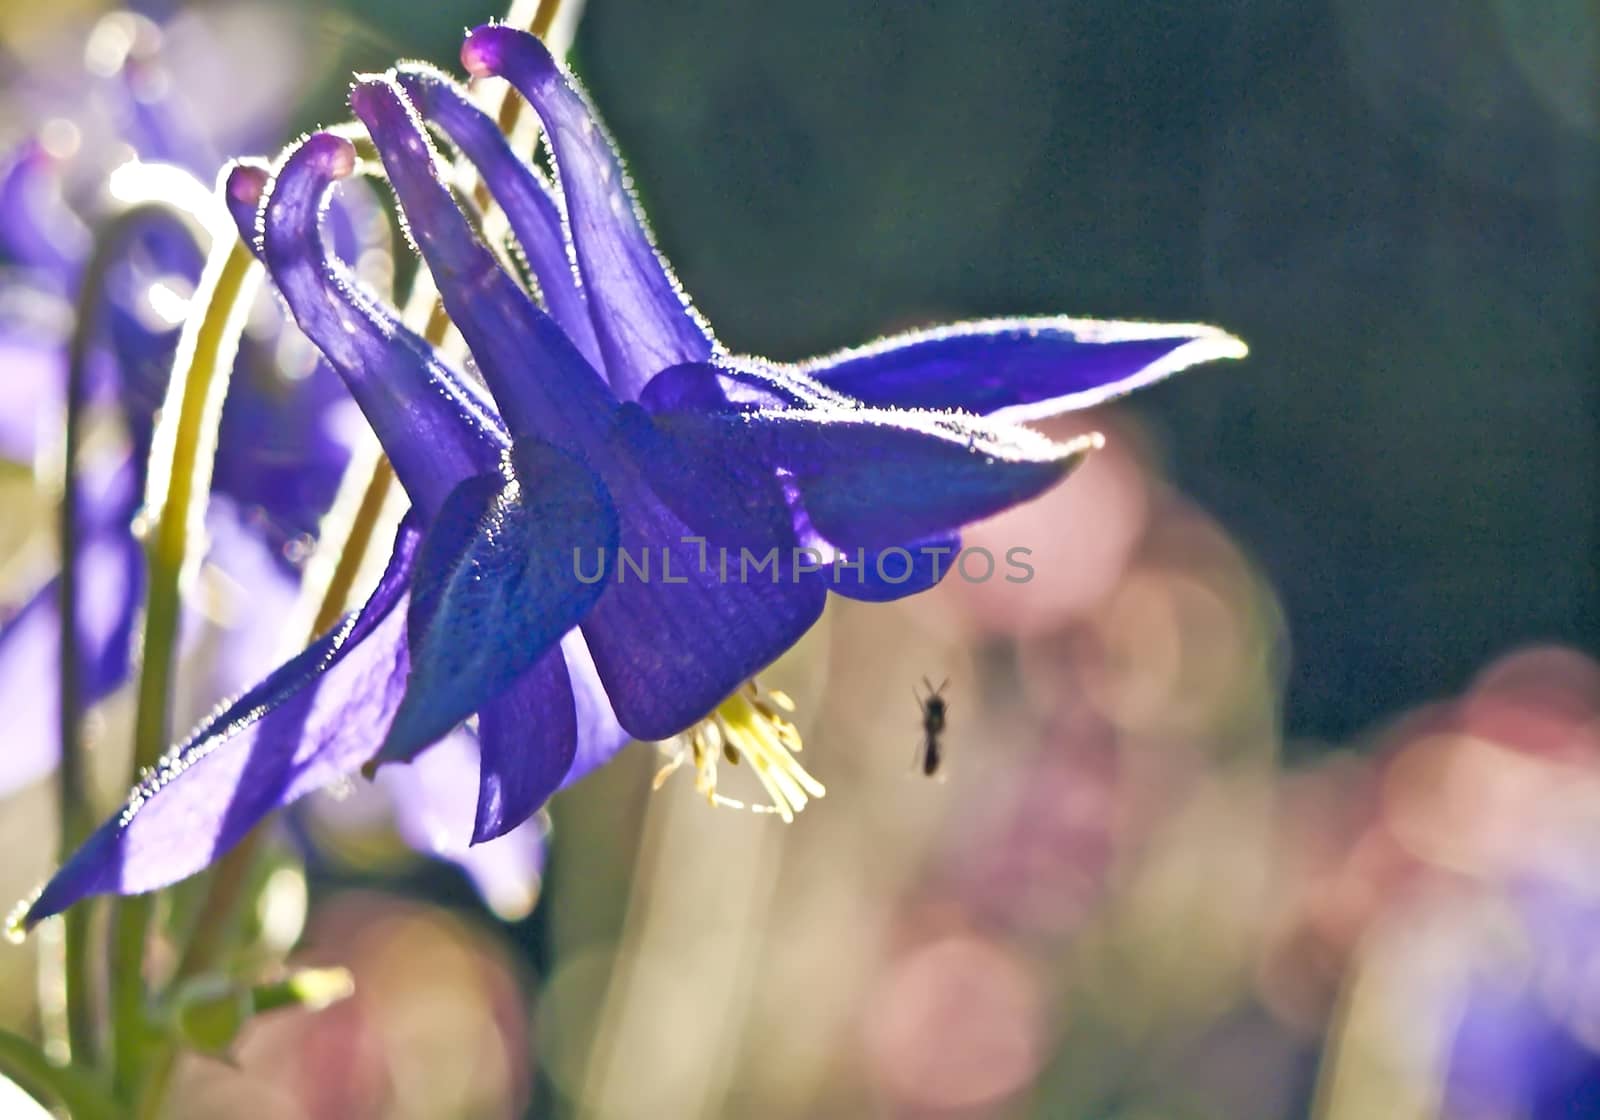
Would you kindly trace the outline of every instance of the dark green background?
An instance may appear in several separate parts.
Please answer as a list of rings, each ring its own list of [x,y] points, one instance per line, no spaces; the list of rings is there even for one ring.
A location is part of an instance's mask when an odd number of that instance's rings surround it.
[[[1397,5],[1375,0],[1323,4],[1273,0],[772,4],[591,0],[575,59],[625,151],[662,246],[724,341],[736,348],[789,358],[852,343],[905,323],[1015,312],[1215,321],[1249,341],[1250,360],[1196,371],[1129,404],[1160,435],[1176,485],[1214,513],[1265,570],[1286,607],[1293,646],[1287,713],[1291,735],[1344,736],[1415,703],[1457,690],[1493,656],[1524,642],[1557,640],[1597,650],[1596,499],[1600,389],[1596,358],[1597,262],[1594,21],[1572,0],[1523,14],[1515,0]],[[400,52],[453,64],[462,27],[501,12],[497,4],[433,5],[353,0],[343,16],[319,16],[343,67],[383,68]],[[339,114],[333,80],[308,110],[307,123]]]

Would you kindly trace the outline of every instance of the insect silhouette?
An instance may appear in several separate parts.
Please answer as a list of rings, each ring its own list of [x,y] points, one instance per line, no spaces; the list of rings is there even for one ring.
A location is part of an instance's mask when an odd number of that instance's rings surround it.
[[[945,728],[947,706],[941,692],[949,685],[948,677],[935,689],[925,676],[921,682],[929,695],[916,697],[921,708],[923,737],[919,754],[920,767],[924,776],[933,777],[938,773],[942,762],[942,749],[941,736]]]

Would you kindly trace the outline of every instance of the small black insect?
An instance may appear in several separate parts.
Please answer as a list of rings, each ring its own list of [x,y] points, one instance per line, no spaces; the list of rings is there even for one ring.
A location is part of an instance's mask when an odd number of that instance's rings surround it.
[[[920,763],[923,774],[930,777],[935,776],[940,768],[942,747],[940,738],[945,728],[947,706],[941,694],[949,682],[947,678],[935,689],[925,676],[921,682],[929,694],[925,697],[918,695],[917,699],[922,711],[923,740],[920,749]]]

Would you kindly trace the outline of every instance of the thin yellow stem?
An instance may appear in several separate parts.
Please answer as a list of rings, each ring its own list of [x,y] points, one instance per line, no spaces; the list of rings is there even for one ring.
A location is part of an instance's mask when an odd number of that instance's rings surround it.
[[[169,744],[171,675],[181,589],[203,556],[203,548],[189,546],[201,539],[220,420],[232,365],[260,273],[248,248],[237,240],[214,249],[195,304],[204,308],[195,330],[185,332],[171,385],[154,438],[145,509],[149,574],[135,732],[135,767],[142,770],[156,765]]]
[[[188,321],[182,334],[165,405],[153,439],[146,501],[148,580],[135,722],[134,781],[159,762],[170,740],[171,692],[183,582],[198,559],[219,421],[233,363],[260,271],[247,247],[235,239],[214,242],[193,305],[201,310]],[[124,898],[115,906],[111,948],[114,1086],[132,1092],[148,1047],[143,964],[153,901],[149,895]]]

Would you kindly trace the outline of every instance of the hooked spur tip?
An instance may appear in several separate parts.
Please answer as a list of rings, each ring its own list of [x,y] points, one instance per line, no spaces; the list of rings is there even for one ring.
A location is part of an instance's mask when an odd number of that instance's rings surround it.
[[[381,153],[405,152],[416,158],[429,158],[430,152],[411,102],[399,84],[391,76],[360,76],[350,89],[349,102],[358,120],[362,122]]]
[[[401,92],[387,77],[381,75],[366,74],[358,75],[351,86],[348,100],[353,111],[359,119],[370,124],[376,118],[382,118],[404,108]]]
[[[267,168],[258,164],[237,160],[226,173],[225,189],[229,198],[239,203],[251,206],[258,206],[264,194],[269,178],[269,172]]]
[[[331,132],[317,132],[304,141],[301,149],[309,160],[333,179],[343,179],[353,174],[356,168],[357,156],[355,145],[347,138]]]
[[[518,77],[513,79],[546,81],[558,73],[553,57],[540,39],[529,33],[507,25],[492,24],[479,27],[470,32],[461,49],[461,62],[472,77],[509,76],[508,71],[518,71]]]
[[[500,74],[504,42],[507,35],[511,33],[511,29],[498,25],[490,24],[481,26],[470,31],[461,48],[460,57],[463,66],[471,76],[480,78]]]

